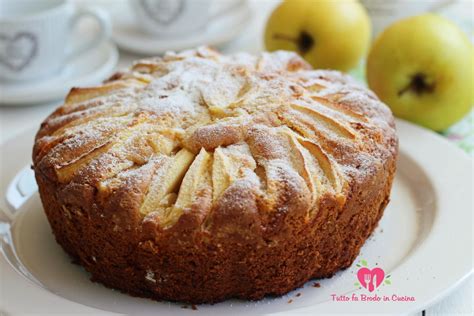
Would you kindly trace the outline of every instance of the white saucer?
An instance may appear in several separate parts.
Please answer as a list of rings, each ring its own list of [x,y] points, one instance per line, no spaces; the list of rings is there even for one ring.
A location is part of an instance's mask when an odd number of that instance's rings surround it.
[[[118,61],[118,52],[116,46],[110,42],[104,42],[98,47],[80,56],[67,65],[63,71],[55,76],[36,81],[21,83],[10,83],[0,82],[0,105],[14,106],[32,104],[38,104],[61,99],[67,94],[71,87],[78,86],[86,86],[99,83],[112,73]]]
[[[201,45],[219,46],[227,43],[239,35],[248,22],[251,17],[251,11],[247,2],[245,1],[239,7],[213,19],[207,27],[198,33],[186,34],[180,37],[157,38],[143,32],[136,24],[129,10],[122,8],[115,17],[113,33],[112,37],[119,47],[127,51],[144,55],[158,55],[170,50],[177,51]]]

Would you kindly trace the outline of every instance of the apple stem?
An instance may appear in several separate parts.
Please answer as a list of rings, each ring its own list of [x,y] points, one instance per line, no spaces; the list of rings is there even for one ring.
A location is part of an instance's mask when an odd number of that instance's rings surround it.
[[[311,35],[304,31],[301,31],[298,37],[297,38],[284,34],[274,34],[273,38],[276,39],[288,41],[292,42],[296,44],[301,55],[305,54],[312,48],[314,44],[314,40]]]
[[[284,34],[277,33],[279,34],[274,34],[273,38],[276,39],[280,40],[284,40],[293,42],[297,43],[299,39],[294,37]]]
[[[413,91],[414,92],[418,95],[420,95],[426,92],[427,93],[433,92],[435,88],[435,84],[433,83],[428,83],[425,75],[421,73],[417,73],[411,77],[409,84],[398,92],[398,96],[402,96],[404,94],[409,91]]]

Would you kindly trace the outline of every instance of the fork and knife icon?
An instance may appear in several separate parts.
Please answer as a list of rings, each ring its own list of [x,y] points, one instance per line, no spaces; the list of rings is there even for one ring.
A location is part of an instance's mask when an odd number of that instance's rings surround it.
[[[375,275],[374,274],[372,279],[372,275],[367,273],[367,274],[364,275],[364,281],[366,286],[365,286],[369,291],[370,292],[374,291],[375,288],[377,283],[377,276]]]

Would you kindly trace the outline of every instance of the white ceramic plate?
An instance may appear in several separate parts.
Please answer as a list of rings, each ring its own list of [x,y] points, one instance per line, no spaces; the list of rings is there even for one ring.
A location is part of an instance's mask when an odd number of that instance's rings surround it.
[[[28,198],[28,181],[19,176],[12,188],[18,188],[26,198],[24,204],[19,203],[17,212],[10,206],[11,213],[0,226],[2,237],[0,264],[2,278],[0,312],[20,313],[121,313],[137,315],[182,315],[220,315],[224,314],[241,315],[295,312],[320,313],[388,313],[399,314],[419,311],[443,297],[472,273],[472,207],[470,199],[472,192],[472,161],[466,154],[436,134],[402,121],[397,120],[400,143],[400,155],[390,203],[376,231],[364,246],[358,260],[366,260],[369,267],[381,267],[390,277],[391,285],[385,284],[372,293],[355,286],[357,267],[355,263],[349,268],[330,279],[319,280],[320,288],[313,287],[314,281],[308,282],[306,286],[279,298],[267,298],[259,302],[228,301],[214,305],[198,305],[196,311],[183,308],[183,304],[160,302],[131,297],[90,282],[87,274],[79,266],[71,264],[69,259],[55,242],[41,206],[37,193]],[[28,163],[34,130],[1,145],[1,174],[12,180],[15,172]],[[333,302],[331,294],[350,296],[373,295],[392,298],[387,302]],[[415,301],[392,301],[394,295],[401,297],[413,297]],[[1,188],[4,193],[9,183],[2,175]]]
[[[113,39],[121,49],[131,52],[146,55],[155,55],[164,53],[167,51],[178,51],[202,45],[220,46],[227,43],[240,34],[251,18],[251,13],[248,4],[245,0],[239,7],[213,19],[205,29],[196,33],[185,34],[181,36],[162,38],[149,35],[140,30],[136,24],[130,11],[124,8],[117,10],[117,14],[114,17]]]
[[[10,83],[0,82],[0,104],[14,106],[32,104],[38,104],[56,100],[63,99],[71,87],[92,85],[98,83],[111,74],[118,62],[118,52],[116,46],[110,42],[105,42],[95,49],[91,50],[75,59],[70,62],[61,73],[51,77],[36,81],[23,83]]]

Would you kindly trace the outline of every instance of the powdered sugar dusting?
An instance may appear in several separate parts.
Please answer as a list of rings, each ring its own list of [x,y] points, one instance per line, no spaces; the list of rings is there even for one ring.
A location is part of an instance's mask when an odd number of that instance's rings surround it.
[[[75,104],[67,104],[45,121],[41,136],[37,143],[46,154],[42,160],[44,168],[54,168],[55,172],[65,166],[77,167],[75,181],[82,181],[81,177],[87,178],[88,183],[97,182],[106,187],[124,179],[119,176],[128,170],[140,170],[155,156],[171,157],[180,149],[185,148],[196,155],[203,147],[212,154],[218,147],[227,160],[223,166],[230,178],[229,186],[238,184],[250,190],[271,190],[278,195],[279,183],[283,182],[308,195],[306,175],[298,174],[306,169],[295,164],[301,163],[290,150],[303,150],[301,146],[290,146],[284,133],[292,133],[296,139],[303,138],[316,144],[315,151],[304,150],[300,156],[315,155],[315,159],[305,159],[307,164],[321,164],[317,169],[340,170],[342,182],[359,177],[364,178],[392,152],[395,141],[392,116],[387,108],[370,92],[359,86],[349,77],[333,71],[311,70],[309,65],[297,55],[287,52],[261,53],[258,57],[243,53],[225,56],[209,48],[203,47],[178,53],[171,52],[162,57],[141,60],[128,70],[111,77],[108,83],[122,83],[110,92],[96,88],[85,89],[82,93],[91,96]],[[94,158],[79,166],[81,159],[88,156]],[[95,156],[90,156],[104,146],[110,146]]]

